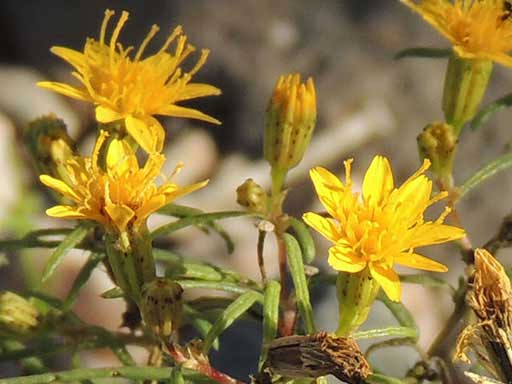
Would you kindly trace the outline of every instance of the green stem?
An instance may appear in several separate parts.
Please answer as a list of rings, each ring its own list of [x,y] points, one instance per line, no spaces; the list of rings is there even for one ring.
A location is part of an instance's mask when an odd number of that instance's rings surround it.
[[[121,367],[99,368],[93,368],[77,369],[59,372],[12,378],[0,379],[0,384],[41,384],[69,382],[79,381],[91,379],[106,378],[123,378],[135,380],[163,380],[170,379],[174,368],[167,367],[163,368],[155,367],[140,366],[138,367]]]

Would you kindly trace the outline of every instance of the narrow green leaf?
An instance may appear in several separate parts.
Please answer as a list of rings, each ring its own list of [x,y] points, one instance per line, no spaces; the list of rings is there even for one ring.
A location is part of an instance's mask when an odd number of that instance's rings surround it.
[[[43,271],[42,282],[46,282],[52,275],[66,254],[85,238],[88,233],[93,229],[89,224],[79,224],[73,231],[67,235],[64,239],[57,247],[48,260]]]
[[[263,295],[260,293],[250,288],[245,287],[238,284],[222,282],[218,282],[195,280],[176,280],[176,282],[182,286],[184,290],[198,288],[212,290],[218,290],[241,295],[247,293],[251,292],[257,295],[257,301],[263,304]]]
[[[184,217],[200,215],[205,214],[205,212],[199,209],[175,204],[169,204],[160,209],[158,213],[175,217],[184,218]],[[227,249],[230,254],[234,251],[234,243],[229,235],[222,226],[215,222],[209,222],[204,224],[198,224],[197,226],[201,229],[206,230],[210,229],[218,233],[218,235],[222,237],[225,242]]]
[[[159,236],[168,234],[183,228],[194,225],[199,225],[213,222],[214,221],[229,218],[244,216],[249,216],[253,215],[247,212],[239,211],[227,211],[223,212],[209,213],[204,214],[185,217],[183,218],[168,224],[166,224],[156,229],[151,233],[151,237],[155,238]]]
[[[472,190],[480,184],[495,174],[512,166],[512,152],[510,152],[492,161],[479,170],[466,180],[458,190],[459,196],[458,195],[459,200],[463,198],[466,194]]]
[[[84,264],[74,282],[63,304],[63,310],[66,311],[70,310],[73,306],[82,288],[86,283],[89,279],[93,271],[100,262],[104,259],[105,255],[103,254],[92,253],[86,263]]]
[[[404,384],[403,381],[393,377],[386,376],[381,374],[373,373],[368,376],[366,380],[367,382],[375,384]]]
[[[65,371],[39,374],[39,375],[24,376],[4,379],[0,379],[0,384],[37,384],[60,383],[76,382],[84,380],[89,380],[105,378],[124,378],[134,380],[167,380],[171,378],[175,368],[167,367],[159,367],[137,366],[135,367],[119,367],[97,368],[82,368]],[[198,376],[196,373],[189,373],[187,372],[184,377],[192,379]]]
[[[422,285],[426,287],[441,288],[446,288],[451,289],[452,293],[456,290],[448,282],[438,277],[426,274],[408,274],[406,275],[400,275],[400,281],[403,283],[417,284]]]
[[[203,347],[203,351],[207,354],[213,343],[220,335],[223,332],[238,318],[248,310],[258,299],[258,293],[250,291],[252,292],[247,292],[241,295],[226,308],[219,317],[210,330],[204,341]]]
[[[377,297],[377,299],[383,303],[393,315],[401,326],[416,330],[416,335],[415,340],[419,335],[419,329],[412,315],[404,305],[400,302],[394,302],[389,299],[386,294],[380,291]]]
[[[505,108],[512,106],[512,94],[509,94],[502,97],[483,107],[476,115],[471,122],[470,126],[472,130],[476,130],[480,128],[484,123],[488,121],[491,116],[497,112]]]
[[[263,312],[263,334],[262,347],[259,362],[259,369],[260,371],[266,359],[268,350],[268,344],[276,337],[279,317],[279,307],[281,287],[280,283],[271,279],[267,284],[264,295]]]
[[[175,367],[177,368],[173,369],[169,383],[176,384],[185,384],[185,382],[182,371],[181,371],[180,367]]]
[[[360,340],[365,339],[369,339],[381,337],[390,337],[388,336],[397,337],[411,338],[415,339],[418,337],[418,333],[417,329],[406,327],[386,327],[388,328],[375,329],[364,331],[357,332],[352,335],[355,339],[359,339]]]
[[[451,49],[436,48],[428,47],[415,47],[411,48],[407,48],[402,50],[395,54],[394,59],[399,60],[406,58],[435,58],[433,59],[442,58],[446,58],[450,57],[452,53]]]
[[[184,310],[186,318],[186,323],[192,325],[199,333],[204,339],[211,329],[213,325],[210,321],[202,317],[202,313],[193,308],[190,305],[186,304],[184,306]],[[216,350],[218,350],[219,346],[218,338],[214,340],[212,347]]]
[[[298,307],[303,319],[304,324],[307,334],[311,334],[315,333],[314,319],[305,272],[300,247],[296,239],[292,235],[284,234],[284,239],[287,251],[290,272],[293,280]]]
[[[107,299],[115,299],[124,297],[124,294],[120,287],[115,287],[106,291],[101,294],[101,297]]]
[[[315,245],[314,241],[309,230],[303,222],[295,218],[290,218],[290,224],[295,233],[297,241],[298,241],[303,255],[304,263],[309,264],[313,262],[315,257],[316,252]]]

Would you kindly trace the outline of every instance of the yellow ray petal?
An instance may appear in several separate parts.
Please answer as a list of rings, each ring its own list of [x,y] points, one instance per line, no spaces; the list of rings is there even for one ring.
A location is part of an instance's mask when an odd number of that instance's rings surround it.
[[[361,258],[358,258],[351,247],[348,244],[344,244],[339,242],[329,249],[328,263],[334,270],[352,273],[356,273],[362,270],[367,266],[367,262]]]
[[[139,169],[139,165],[136,157],[134,152],[128,143],[124,140],[119,140],[115,139],[110,142],[107,153],[106,161],[107,165],[107,169],[111,172],[118,174],[124,173],[130,170],[135,170]]]
[[[126,128],[128,132],[134,139],[146,152],[151,153],[156,151],[159,152],[157,149],[155,137],[152,132],[144,120],[136,118],[132,116],[127,116],[125,122]]]
[[[336,217],[338,216],[339,203],[346,188],[338,177],[333,174],[323,167],[315,167],[310,170],[310,176],[318,196],[320,200],[331,216]]]
[[[372,276],[379,284],[383,289],[389,299],[396,302],[400,301],[401,295],[401,287],[398,275],[394,272],[392,268],[382,264],[376,263],[370,263],[370,272]]]
[[[39,179],[43,184],[52,189],[63,195],[76,201],[80,201],[80,196],[69,186],[64,182],[60,180],[54,178],[48,175],[40,175]]]
[[[410,237],[410,242],[408,242],[409,247],[414,248],[432,244],[437,244],[459,239],[465,236],[465,232],[463,229],[449,225],[432,223],[425,223],[427,224],[420,225],[412,229],[408,234]]]
[[[109,204],[105,205],[105,210],[108,214],[112,221],[116,226],[121,233],[126,229],[126,226],[129,222],[134,216],[135,214],[133,210],[125,205]]]
[[[333,219],[325,218],[317,214],[312,212],[308,212],[303,215],[303,220],[310,226],[321,234],[330,241],[335,242],[340,238],[340,231],[339,227]]]
[[[66,47],[55,46],[50,49],[52,53],[66,61],[70,64],[80,72],[87,64],[86,57],[83,53]]]
[[[103,123],[108,123],[122,119],[124,116],[118,112],[107,107],[103,106],[99,105],[101,106],[97,106],[95,110],[96,120]]]
[[[219,95],[222,93],[221,90],[216,87],[206,84],[196,83],[192,83],[184,86],[180,91],[175,101],[183,101],[195,98],[208,96]]]
[[[178,117],[189,118],[206,121],[211,123],[220,125],[222,123],[216,119],[197,110],[180,106],[170,104],[158,109],[157,114]]]
[[[85,101],[90,101],[90,97],[89,97],[88,93],[76,88],[63,83],[43,81],[44,82],[37,82],[36,85],[42,88],[48,89],[64,95],[70,97],[74,99]]]
[[[362,189],[363,189],[363,197],[365,201],[374,206],[379,204],[387,198],[394,187],[393,174],[388,160],[382,156],[375,156],[364,177]]]
[[[85,214],[79,211],[78,208],[73,206],[57,205],[46,210],[46,215],[57,218],[80,219],[84,219],[89,218]]]
[[[404,252],[394,256],[394,262],[408,267],[418,269],[436,272],[447,272],[448,268],[444,265],[431,259],[430,259],[418,254],[409,252]]]

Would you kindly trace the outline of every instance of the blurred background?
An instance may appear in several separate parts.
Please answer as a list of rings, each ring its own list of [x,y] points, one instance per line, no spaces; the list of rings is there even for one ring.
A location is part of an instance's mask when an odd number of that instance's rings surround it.
[[[3,0],[0,5],[0,172],[4,185],[0,190],[0,237],[17,238],[31,229],[70,225],[44,216],[44,209],[53,203],[38,181],[20,137],[23,129],[30,120],[53,111],[65,120],[84,154],[89,153],[95,135],[92,107],[35,87],[38,80],[72,81],[69,67],[49,52],[50,46],[59,45],[81,50],[86,37],[97,37],[105,8],[130,11],[130,18],[119,39],[125,45],[139,45],[153,23],[162,27],[149,48],[158,49],[174,26],[182,24],[191,44],[212,50],[208,61],[193,80],[218,86],[224,94],[187,103],[223,121],[222,127],[178,118],[162,119],[167,130],[167,161],[165,173],[169,174],[178,160],[186,163],[178,182],[187,183],[210,177],[210,186],[178,202],[210,211],[237,209],[235,190],[249,176],[264,186],[269,186],[269,168],[262,158],[264,110],[278,76],[293,72],[314,77],[318,98],[318,122],[313,141],[301,165],[290,173],[287,212],[299,216],[307,210],[320,209],[307,174],[310,167],[320,164],[343,176],[343,159],[354,157],[354,182],[359,183],[375,153],[390,157],[399,184],[420,166],[415,138],[428,122],[443,119],[440,103],[446,62],[442,59],[420,59],[392,60],[396,51],[413,46],[449,46],[429,27],[396,0],[243,0],[63,1]],[[183,254],[228,266],[257,280],[256,244],[257,234],[253,221],[234,219],[223,222],[236,244],[235,253],[228,255],[221,239],[192,229],[178,232],[171,238],[175,250]],[[466,198],[459,206],[462,220],[475,246],[482,245],[495,233],[503,217],[511,211],[512,175],[503,172]],[[477,132],[466,131],[462,136],[456,163],[456,181],[461,182],[480,167],[508,149],[510,110],[496,114],[488,124]],[[249,322],[235,325],[226,332],[220,351],[213,354],[214,365],[241,379],[255,372],[260,340],[259,326]],[[421,329],[421,345],[427,347],[452,309],[448,293],[407,284],[402,301],[412,310]],[[104,272],[97,271],[81,296],[76,311],[84,320],[113,329],[120,326],[121,301],[99,299],[99,294],[112,286]],[[25,290],[36,285],[48,251],[32,250],[0,258],[5,267],[0,269],[0,289]],[[312,292],[319,328],[331,331],[337,326],[337,308],[333,289],[325,288]],[[46,289],[59,297],[64,296],[87,255],[79,251],[68,256]],[[455,284],[464,267],[453,245],[428,249],[426,254],[450,266],[446,279]],[[390,374],[402,374],[417,358],[405,348],[400,358],[378,351],[372,361]],[[509,92],[510,74],[505,68],[495,67],[486,103]],[[88,366],[105,366],[117,363],[107,351],[83,354]],[[394,322],[378,303],[366,327],[373,328]],[[325,258],[328,244],[318,236],[317,267],[327,269]],[[270,240],[266,246],[267,267],[275,274],[274,245]],[[0,376],[16,373],[14,366],[0,365]],[[153,217],[152,226],[169,219]],[[143,359],[143,351],[133,351]]]

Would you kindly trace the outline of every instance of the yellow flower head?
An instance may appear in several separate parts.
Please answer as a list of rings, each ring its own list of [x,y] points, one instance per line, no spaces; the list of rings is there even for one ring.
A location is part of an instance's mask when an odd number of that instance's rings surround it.
[[[399,0],[404,4],[418,13],[452,43],[454,49],[459,56],[468,59],[478,59],[491,60],[506,66],[512,66],[512,58],[509,54],[512,49],[512,6],[510,2],[505,0]]]
[[[447,196],[444,192],[431,198],[432,182],[424,174],[430,163],[426,159],[421,168],[399,187],[395,189],[392,172],[388,159],[376,155],[367,171],[362,186],[362,194],[352,192],[351,167],[352,160],[345,161],[346,179],[344,183],[326,169],[319,167],[313,168],[310,174],[320,200],[332,218],[327,218],[312,212],[306,213],[303,218],[311,226],[335,244],[329,249],[328,263],[336,270],[351,273],[357,273],[368,267],[371,275],[381,286],[391,300],[398,301],[401,295],[400,280],[392,268],[395,263],[414,268],[432,271],[444,272],[448,269],[443,265],[413,252],[414,248],[432,244],[437,244],[461,238],[465,234],[462,229],[441,223],[449,212],[448,208],[435,222],[424,222],[424,211],[432,204]]]
[[[76,99],[92,102],[96,105],[96,119],[103,124],[124,119],[126,130],[146,152],[161,151],[165,135],[164,129],[152,115],[163,115],[199,119],[220,125],[219,121],[197,110],[176,105],[178,102],[194,98],[220,94],[220,90],[210,85],[190,82],[193,75],[203,66],[210,51],[203,49],[199,59],[193,68],[186,72],[181,69],[181,63],[196,49],[187,43],[180,26],[176,27],[164,44],[156,53],[143,59],[142,56],[148,44],[158,31],[158,26],[153,26],[133,57],[129,56],[134,47],[124,48],[118,41],[120,33],[129,16],[128,12],[123,11],[108,41],[106,35],[109,21],[114,14],[112,10],[106,10],[98,41],[91,38],[87,39],[83,52],[76,51],[65,47],[52,47],[51,51],[74,67],[73,75],[80,81],[81,85],[76,87],[56,82],[39,82],[37,85]],[[169,46],[176,41],[174,53],[168,53]]]
[[[101,131],[91,157],[74,157],[65,164],[67,174],[64,181],[44,174],[40,176],[41,182],[74,202],[72,205],[57,205],[45,211],[49,216],[61,218],[94,220],[102,224],[110,231],[122,232],[126,230],[127,226],[136,227],[144,223],[149,215],[175,199],[205,186],[207,181],[200,182],[186,187],[181,187],[171,181],[167,181],[160,186],[156,186],[155,179],[160,173],[165,157],[161,154],[155,152],[149,155],[144,167],[140,167],[134,151],[126,141],[113,139],[108,146],[105,170],[101,169],[98,164],[98,157],[108,135],[105,131]],[[178,165],[173,175],[180,170],[182,165]]]

